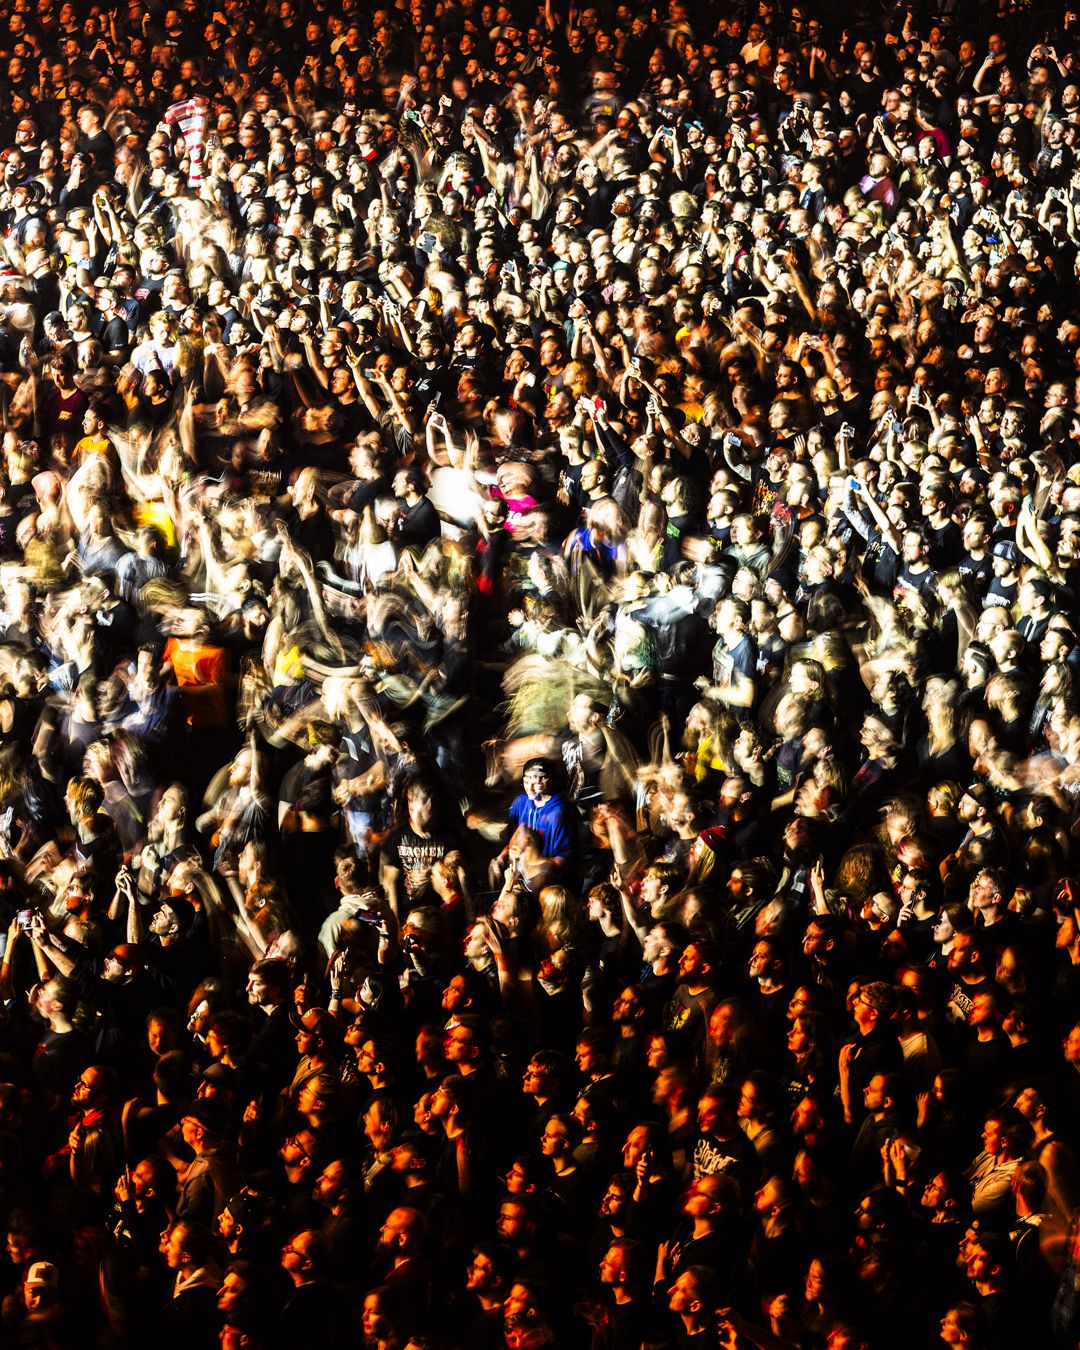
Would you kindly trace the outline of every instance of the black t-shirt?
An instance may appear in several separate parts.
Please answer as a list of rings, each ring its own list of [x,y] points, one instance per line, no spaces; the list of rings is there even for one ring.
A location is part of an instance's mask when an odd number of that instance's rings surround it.
[[[757,663],[757,655],[754,643],[749,637],[745,637],[732,649],[728,649],[722,639],[715,646],[713,656],[714,681],[720,688],[727,688],[739,682],[738,677],[742,677],[752,680],[756,677]]]
[[[926,524],[926,532],[929,537],[931,560],[936,569],[947,569],[957,563],[963,552],[962,533],[954,522],[948,521],[938,528]]]
[[[303,518],[295,508],[290,511],[286,519],[290,537],[297,546],[307,552],[313,560],[332,558],[334,551],[334,531],[331,521],[321,507],[309,515]]]
[[[420,364],[414,387],[416,395],[423,405],[428,406],[436,394],[448,400],[456,391],[456,383],[451,372],[439,362]]]
[[[698,1055],[704,1050],[709,1018],[718,1001],[718,997],[714,990],[707,989],[698,994],[692,994],[685,984],[680,984],[676,988],[671,999],[664,1009],[663,1021],[665,1029],[675,1033],[689,1049]]]
[[[706,1176],[723,1174],[732,1176],[740,1185],[745,1195],[750,1194],[760,1175],[761,1168],[756,1149],[751,1141],[741,1131],[735,1135],[724,1138],[712,1133],[699,1134],[696,1138],[691,1153],[694,1180]]]
[[[361,515],[366,507],[374,504],[378,498],[392,495],[391,479],[385,477],[379,477],[372,479],[360,479],[348,497],[346,503],[349,510]]]
[[[913,572],[906,563],[900,569],[897,577],[896,586],[897,590],[915,592],[920,598],[934,591],[937,585],[937,573],[931,568],[919,573]]]
[[[101,343],[105,352],[120,351],[127,352],[131,344],[131,335],[127,324],[120,316],[113,316],[106,325],[101,335]]]
[[[382,863],[398,870],[402,875],[404,889],[410,908],[431,902],[436,898],[431,883],[431,874],[433,866],[459,845],[453,831],[435,826],[429,838],[423,838],[407,824],[390,834],[382,850]]]
[[[956,567],[961,576],[970,581],[979,595],[984,593],[992,575],[991,557],[988,553],[980,559],[974,559],[970,552],[964,552],[957,562]]]
[[[333,773],[329,764],[314,770],[304,759],[292,767],[285,775],[279,792],[280,800],[298,814],[324,820],[328,819],[333,811],[332,789],[333,785]]]
[[[901,1072],[903,1068],[903,1057],[898,1038],[888,1030],[875,1030],[864,1036],[857,1036],[849,1067],[849,1081],[851,1100],[857,1116],[862,1106],[864,1089],[875,1075]]]
[[[900,555],[885,541],[879,529],[873,528],[869,534],[863,561],[863,574],[869,588],[876,594],[890,594],[895,586],[900,568]]]
[[[57,1032],[47,1029],[35,1049],[32,1063],[35,1079],[44,1090],[54,1096],[65,1098],[71,1094],[75,1080],[81,1071],[90,1061],[90,1046],[81,1032],[74,1030],[67,1032]]]
[[[93,889],[96,900],[107,905],[120,857],[120,846],[112,820],[103,812],[99,811],[95,816],[92,829],[89,833],[78,832],[75,843],[75,854]]]
[[[427,497],[422,497],[415,505],[408,509],[401,523],[398,539],[404,545],[416,545],[423,546],[439,538],[441,534],[441,522],[436,508]]]
[[[112,139],[106,131],[102,129],[92,136],[80,136],[77,143],[77,147],[79,151],[90,156],[97,171],[110,174],[114,165],[115,153],[115,147]]]
[[[981,605],[985,609],[994,606],[1002,606],[1010,609],[1017,600],[1019,590],[1019,578],[1010,579],[993,576],[990,581]]]

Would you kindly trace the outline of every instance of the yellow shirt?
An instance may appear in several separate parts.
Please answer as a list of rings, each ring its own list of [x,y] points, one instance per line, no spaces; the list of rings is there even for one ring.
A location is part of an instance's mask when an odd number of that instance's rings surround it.
[[[152,526],[158,530],[168,548],[175,548],[177,540],[175,523],[162,503],[156,502],[148,502],[138,506],[134,513],[135,520],[139,526]]]
[[[95,454],[102,455],[110,453],[113,449],[112,443],[107,436],[98,437],[86,436],[78,441],[74,448],[75,457],[80,457]]]

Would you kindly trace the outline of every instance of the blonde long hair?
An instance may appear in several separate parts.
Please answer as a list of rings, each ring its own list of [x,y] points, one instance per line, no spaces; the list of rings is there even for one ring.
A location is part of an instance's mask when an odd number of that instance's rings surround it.
[[[549,948],[553,950],[573,942],[581,922],[581,902],[566,888],[560,885],[550,885],[543,888],[538,895],[541,917],[538,927],[538,934]]]

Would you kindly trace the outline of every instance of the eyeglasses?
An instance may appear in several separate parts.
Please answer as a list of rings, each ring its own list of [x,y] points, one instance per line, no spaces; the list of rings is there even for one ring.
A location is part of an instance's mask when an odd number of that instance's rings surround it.
[[[287,1137],[285,1141],[286,1145],[296,1148],[302,1155],[306,1159],[310,1160],[311,1156],[305,1148],[297,1136],[293,1135]]]

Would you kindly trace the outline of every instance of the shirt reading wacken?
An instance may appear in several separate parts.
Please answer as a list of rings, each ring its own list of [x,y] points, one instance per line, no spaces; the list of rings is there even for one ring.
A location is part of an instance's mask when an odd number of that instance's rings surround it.
[[[418,834],[407,824],[391,834],[383,847],[382,858],[384,865],[397,869],[402,875],[405,893],[411,909],[437,900],[431,884],[432,868],[459,845],[452,832],[446,831],[425,837]]]

